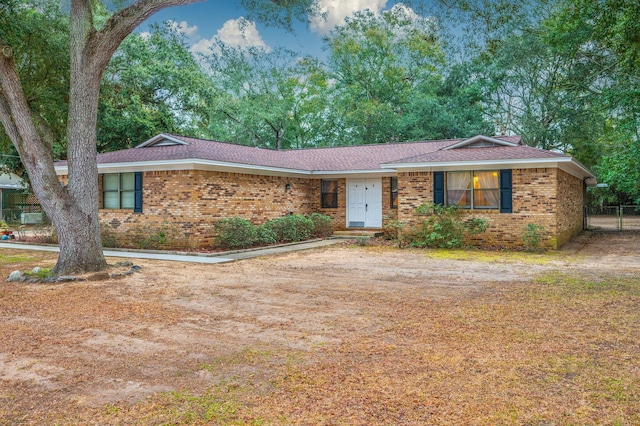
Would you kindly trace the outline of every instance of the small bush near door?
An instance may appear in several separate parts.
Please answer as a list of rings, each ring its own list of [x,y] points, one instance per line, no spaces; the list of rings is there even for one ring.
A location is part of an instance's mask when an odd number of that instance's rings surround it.
[[[239,217],[232,217],[217,221],[214,226],[217,234],[216,242],[219,246],[232,249],[245,248],[249,247],[255,243],[256,237],[256,227],[249,221]]]
[[[331,217],[318,213],[312,213],[309,218],[313,223],[314,227],[313,236],[317,238],[325,238],[331,236],[333,233],[333,221]]]
[[[314,222],[309,218],[299,214],[295,214],[270,220],[265,225],[273,230],[276,233],[278,242],[294,242],[306,240],[312,237],[314,230]]]
[[[217,245],[224,248],[235,249],[247,248],[256,245],[267,245],[276,243],[295,242],[307,240],[313,237],[327,237],[333,233],[332,218],[318,213],[314,213],[308,217],[298,214],[280,217],[269,221],[259,226],[255,226],[248,220],[238,217],[227,218],[217,221],[214,226],[217,235],[216,240]]]

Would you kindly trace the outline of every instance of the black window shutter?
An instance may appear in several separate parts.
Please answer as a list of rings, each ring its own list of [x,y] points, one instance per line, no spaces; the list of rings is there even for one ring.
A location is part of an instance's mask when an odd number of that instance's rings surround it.
[[[512,213],[512,169],[505,169],[500,171],[500,213]]]
[[[433,200],[434,204],[439,205],[444,205],[444,172],[441,171],[437,172],[433,172],[434,190]]]
[[[142,212],[142,172],[135,172],[134,177],[134,212],[138,213]]]

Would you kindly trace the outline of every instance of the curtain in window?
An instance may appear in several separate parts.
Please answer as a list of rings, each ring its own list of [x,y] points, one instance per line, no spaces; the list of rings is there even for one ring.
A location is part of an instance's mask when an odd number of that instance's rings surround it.
[[[391,208],[398,208],[398,187],[397,189],[398,184],[397,177],[392,177],[391,180]]]
[[[474,194],[474,207],[498,207],[499,203],[499,184],[497,171],[489,171],[485,172],[474,172],[474,187],[476,190]]]
[[[321,208],[338,208],[338,180],[321,180]]]
[[[470,206],[470,198],[468,195],[471,189],[470,184],[471,181],[469,172],[447,172],[447,205]]]

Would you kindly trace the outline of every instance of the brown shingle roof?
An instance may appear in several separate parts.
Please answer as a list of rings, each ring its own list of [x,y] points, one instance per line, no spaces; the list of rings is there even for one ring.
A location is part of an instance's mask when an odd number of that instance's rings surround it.
[[[389,161],[385,163],[427,163],[450,162],[481,161],[500,160],[517,160],[540,159],[563,157],[568,157],[567,155],[560,153],[538,149],[524,145],[520,145],[513,147],[509,146],[453,149],[441,151],[436,151],[402,159],[399,161]]]
[[[381,164],[388,163],[465,160],[465,158],[482,159],[494,159],[493,155],[500,155],[506,158],[545,158],[555,154],[524,146],[508,147],[455,149],[444,151],[439,150],[465,140],[461,139],[358,146],[317,148],[293,150],[274,150],[193,138],[175,135],[166,135],[171,138],[184,142],[184,145],[146,146],[117,151],[98,155],[98,164],[191,160],[202,160],[236,164],[310,171],[335,171],[380,170]],[[500,136],[494,138],[520,144],[521,137],[517,136]]]

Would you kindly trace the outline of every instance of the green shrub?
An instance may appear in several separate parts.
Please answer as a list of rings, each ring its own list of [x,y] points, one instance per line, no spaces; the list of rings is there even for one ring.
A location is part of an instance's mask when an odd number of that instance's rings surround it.
[[[473,235],[483,233],[487,230],[489,223],[487,220],[479,218],[472,218],[466,222],[465,227],[469,234]]]
[[[235,249],[238,248],[247,248],[254,244],[256,240],[256,228],[252,223],[245,219],[238,217],[232,217],[219,220],[215,223],[214,227],[217,234],[216,243],[222,247]]]
[[[117,241],[116,234],[112,227],[108,224],[102,223],[101,226],[101,239],[103,247],[112,248],[118,247]]]
[[[411,246],[418,247],[457,248],[463,246],[464,242],[464,238],[466,234],[477,234],[486,231],[488,224],[486,220],[478,218],[473,218],[467,221],[463,220],[462,212],[455,207],[445,207],[440,205],[428,204],[423,204],[416,209],[416,215],[421,216],[426,216],[426,218],[415,230],[409,237]]]
[[[525,230],[521,237],[523,242],[523,245],[526,251],[535,252],[539,252],[544,251],[544,247],[542,246],[542,242],[546,235],[546,231],[544,226],[532,223],[528,223],[524,229]]]
[[[402,248],[405,243],[408,241],[409,234],[403,231],[407,224],[389,216],[384,216],[385,238],[396,241],[398,248]]]
[[[314,229],[314,224],[312,220],[299,214],[292,215],[276,218],[269,221],[264,225],[275,231],[277,242],[294,242],[306,240],[312,236]]]
[[[275,231],[265,224],[256,227],[255,241],[257,244],[264,245],[268,245],[273,244],[277,242],[277,235]]]
[[[163,248],[167,245],[172,238],[173,234],[172,227],[168,224],[157,225],[147,224],[139,224],[132,228],[132,239],[136,246],[141,249],[150,249],[155,250]]]
[[[367,246],[370,237],[362,236],[356,236],[355,240],[357,245],[360,246]]]
[[[308,217],[313,223],[314,226],[313,231],[313,236],[317,238],[325,238],[331,236],[333,233],[333,219],[329,216],[314,212]]]

